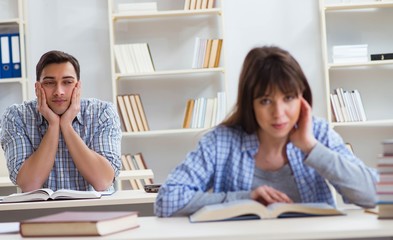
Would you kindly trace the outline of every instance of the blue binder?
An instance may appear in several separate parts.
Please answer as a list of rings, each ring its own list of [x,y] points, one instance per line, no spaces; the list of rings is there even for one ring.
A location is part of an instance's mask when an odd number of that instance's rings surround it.
[[[0,61],[1,67],[1,77],[4,78],[12,78],[11,64],[11,60],[10,41],[10,34],[1,34],[0,37],[0,41],[1,53],[0,57],[1,57]]]
[[[21,77],[21,61],[19,33],[11,33],[10,36],[9,41],[10,39],[9,45],[10,43],[11,59],[11,65],[12,77],[17,78]]]

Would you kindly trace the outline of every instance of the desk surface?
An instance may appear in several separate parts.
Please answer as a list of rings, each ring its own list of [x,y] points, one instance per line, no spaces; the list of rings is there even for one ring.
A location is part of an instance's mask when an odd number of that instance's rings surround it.
[[[119,205],[123,205],[143,203],[154,203],[157,193],[147,193],[142,190],[124,190],[122,191],[118,191],[113,194],[109,196],[103,196],[99,199],[92,199],[70,200],[41,201],[32,202],[10,203],[0,203],[0,211],[14,210],[35,209],[68,208],[73,207],[96,206]]]
[[[265,220],[254,220],[234,221],[203,223],[190,223],[187,218],[168,218],[146,217],[139,217],[140,228],[135,229],[101,237],[85,237],[82,239],[131,239],[135,240],[172,239],[189,239],[200,240],[211,239],[218,240],[222,239],[229,240],[240,239],[244,240],[261,239],[348,239],[371,238],[373,239],[393,236],[393,220],[378,220],[376,215],[362,212],[364,210],[349,210],[347,216],[312,217],[283,219]],[[21,239],[20,234],[0,234],[0,239]],[[57,239],[66,239],[64,238],[54,238]]]

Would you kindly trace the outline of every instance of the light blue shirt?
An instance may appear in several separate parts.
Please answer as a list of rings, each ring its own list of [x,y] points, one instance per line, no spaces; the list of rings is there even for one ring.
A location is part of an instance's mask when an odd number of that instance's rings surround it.
[[[238,128],[230,128],[223,126],[218,126],[203,136],[196,149],[188,154],[184,162],[174,169],[160,189],[155,204],[155,215],[162,217],[168,217],[180,212],[189,214],[198,209],[203,204],[213,204],[219,202],[231,201],[243,197],[251,191],[254,174],[255,162],[254,158],[259,146],[259,141],[256,134],[248,134]],[[323,202],[334,205],[334,200],[326,179],[349,201],[362,206],[374,206],[376,197],[375,184],[378,178],[376,171],[368,167],[348,150],[340,136],[331,128],[325,120],[313,117],[313,133],[318,142],[308,156],[290,142],[286,146],[286,151],[289,163],[292,170],[300,196],[302,202]],[[212,193],[207,193],[210,189]]]
[[[37,110],[37,101],[33,100],[19,104],[15,104],[7,108],[3,116],[1,125],[0,140],[1,145],[4,150],[11,181],[16,185],[16,179],[20,168],[23,163],[39,146],[49,126],[47,121]],[[112,104],[108,102],[101,101],[96,99],[81,99],[81,109],[72,124],[73,128],[90,149],[105,157],[109,161],[115,172],[116,177],[121,169],[120,151],[121,141],[121,133],[119,117]],[[47,180],[42,187],[54,190],[60,189],[89,190],[93,189],[78,171],[68,150],[63,136],[60,134],[54,165]],[[113,190],[113,185],[112,187],[107,190]]]

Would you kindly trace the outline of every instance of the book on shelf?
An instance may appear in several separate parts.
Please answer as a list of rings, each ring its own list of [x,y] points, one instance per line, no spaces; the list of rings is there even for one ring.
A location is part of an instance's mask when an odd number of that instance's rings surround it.
[[[122,165],[122,169],[126,171],[131,171],[132,169],[126,157],[126,155],[122,154],[121,157]],[[130,186],[129,187],[129,188],[134,189],[139,189],[137,183],[135,179],[130,179],[128,180]],[[124,189],[126,187],[123,187],[123,183],[122,184],[122,188]],[[127,182],[128,181],[123,181],[123,182]]]
[[[14,193],[3,198],[2,202],[15,202],[38,201],[55,200],[78,199],[93,199],[101,197],[101,193],[94,191],[82,191],[66,189],[61,189],[54,191],[48,188],[43,188],[35,190],[21,193]]]
[[[195,41],[193,59],[192,68],[215,68],[219,66],[220,59],[223,40],[221,39],[208,39],[197,37],[196,37]]]
[[[135,43],[131,44],[118,44],[114,46],[114,53],[118,69],[122,74],[150,73],[155,71],[150,49],[148,43]]]
[[[135,171],[140,170],[145,170],[149,169],[145,160],[142,153],[138,152],[140,153],[132,154],[123,154],[121,157],[123,166],[125,170]],[[130,179],[130,185],[133,190],[143,190],[145,185],[149,184],[153,184],[153,182],[154,182],[152,178],[139,178],[137,179]]]
[[[184,5],[184,10],[192,10],[205,9],[209,9],[214,8],[215,0],[185,0]]]
[[[266,206],[256,201],[248,199],[243,199],[230,202],[210,205],[206,205],[191,215],[189,217],[190,222],[200,222],[219,221],[230,220],[253,219],[269,219],[289,217],[321,216],[338,215],[344,215],[343,212],[325,203],[274,203]]]
[[[118,108],[119,116],[121,120],[122,126],[123,124],[124,131],[128,132],[132,132],[133,130],[130,123],[131,122],[127,113],[125,102],[123,98],[123,96],[119,95],[117,97],[117,104]]]
[[[368,60],[368,45],[366,44],[359,44],[357,45],[339,45],[333,46],[333,63],[350,63],[367,62]]]
[[[138,213],[134,211],[66,211],[39,217],[20,221],[20,233],[22,237],[47,237],[52,236],[52,237],[75,236],[102,236],[139,227],[138,218]]]
[[[137,123],[136,118],[136,114],[135,116],[134,111],[131,105],[130,95],[123,95],[122,98],[123,98],[126,110],[125,115],[128,116],[128,120],[131,127],[131,130],[128,132],[139,132],[140,130]]]
[[[123,128],[126,132],[133,132],[148,131],[150,130],[145,112],[141,99],[140,94],[126,94],[124,95],[118,95],[117,97],[118,109],[122,124]]]
[[[359,91],[357,89],[349,91],[342,88],[336,88],[333,93],[330,94],[330,100],[332,108],[332,112],[336,122],[353,122],[366,121],[367,119]]]
[[[225,116],[226,112],[226,107],[225,92],[218,92],[216,97],[212,98],[208,98],[202,97],[194,99],[188,99],[186,105],[183,122],[183,128],[209,128],[215,126],[221,122]]]

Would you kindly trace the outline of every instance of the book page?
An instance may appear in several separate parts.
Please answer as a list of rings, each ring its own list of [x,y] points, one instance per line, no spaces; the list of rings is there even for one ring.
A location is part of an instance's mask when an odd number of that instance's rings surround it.
[[[101,196],[102,195],[98,192],[94,191],[82,191],[66,189],[59,189],[51,195],[51,199],[76,199],[95,198],[100,198]]]

